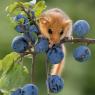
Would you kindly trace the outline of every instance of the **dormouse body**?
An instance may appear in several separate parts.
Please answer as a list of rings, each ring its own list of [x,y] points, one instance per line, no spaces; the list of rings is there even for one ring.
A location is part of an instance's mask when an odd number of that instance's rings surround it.
[[[60,9],[56,8],[55,8],[48,10],[42,13],[39,19],[39,27],[42,35],[48,39],[51,45],[51,46],[60,42],[60,40],[64,38],[64,37],[69,38],[73,37],[72,36],[72,21],[67,14]],[[53,66],[53,69],[51,71],[51,75],[60,75],[62,73],[64,65],[64,61],[65,63],[64,58],[61,62]],[[63,54],[67,54],[65,52],[65,48],[63,44],[62,46],[62,51],[65,53]]]

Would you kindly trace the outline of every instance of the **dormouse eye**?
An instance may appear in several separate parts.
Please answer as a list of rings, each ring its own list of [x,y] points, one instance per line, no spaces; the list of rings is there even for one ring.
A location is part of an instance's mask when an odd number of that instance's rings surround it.
[[[60,33],[61,36],[64,32],[63,29]]]
[[[48,33],[51,34],[52,34],[52,30],[50,29],[48,29]]]

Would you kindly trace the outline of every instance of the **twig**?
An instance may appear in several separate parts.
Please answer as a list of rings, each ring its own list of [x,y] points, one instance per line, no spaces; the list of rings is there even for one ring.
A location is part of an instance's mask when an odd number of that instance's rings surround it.
[[[95,44],[95,39],[87,38],[79,38],[67,39],[63,38],[65,39],[62,39],[60,43],[82,43],[91,44]]]
[[[21,4],[21,6],[18,6],[22,8],[22,9],[27,15],[31,21],[31,22],[35,24],[39,32],[40,32],[40,30],[37,23],[36,24],[35,18],[34,20],[32,16],[31,16],[29,11],[31,11],[29,9],[25,8],[25,6]]]
[[[33,59],[32,64],[32,68],[31,72],[32,76],[32,83],[36,84],[35,83],[35,59],[36,55],[34,54],[33,53],[33,57],[32,61]]]
[[[49,66],[48,66],[48,60],[47,60],[47,56],[45,55],[46,81],[48,79],[48,75],[49,75]],[[48,95],[50,95],[50,93],[47,85],[47,93],[48,93]],[[48,84],[47,84],[48,85]]]
[[[31,54],[32,58],[32,64],[31,71],[32,81],[30,82],[35,83],[35,59],[36,53],[32,52],[30,48],[29,49],[29,53]]]
[[[35,58],[36,54],[34,52],[33,53],[29,47],[29,53],[33,56],[32,61],[31,76],[32,76],[32,83],[35,83]],[[27,15],[31,21],[32,22],[36,25],[37,25],[35,21],[34,22],[34,18],[33,20],[28,9],[26,8],[25,7],[22,3],[21,6],[18,6],[22,8],[22,9]],[[31,45],[30,44],[30,46],[31,46]]]

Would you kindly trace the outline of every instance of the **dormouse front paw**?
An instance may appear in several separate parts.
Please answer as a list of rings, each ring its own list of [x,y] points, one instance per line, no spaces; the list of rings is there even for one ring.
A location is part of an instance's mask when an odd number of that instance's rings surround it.
[[[72,40],[73,38],[73,36],[69,36],[71,37],[64,37],[64,39],[68,40]]]

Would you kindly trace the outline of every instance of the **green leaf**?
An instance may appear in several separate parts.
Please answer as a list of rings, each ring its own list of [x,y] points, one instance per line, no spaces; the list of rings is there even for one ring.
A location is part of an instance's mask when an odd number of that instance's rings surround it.
[[[22,4],[27,8],[30,8],[31,6],[29,2],[26,2]]]
[[[29,73],[26,67],[24,67],[20,64],[14,64],[10,71],[7,73],[3,73],[1,78],[0,81],[0,89],[9,90],[15,89],[19,87],[21,87],[25,84],[30,82],[30,78]]]
[[[4,95],[2,91],[0,91],[0,95]]]
[[[14,52],[9,54],[4,58],[3,58],[2,62],[3,72],[0,79],[0,89],[2,89],[6,91],[11,91],[9,90],[15,89],[24,85],[25,84],[30,82],[31,78],[31,76],[29,76],[29,71],[28,70],[25,66],[24,67],[22,63],[18,63],[18,61],[17,61],[20,56],[20,55]]]
[[[2,73],[2,61],[0,59],[0,77]]]
[[[44,11],[46,7],[45,2],[46,1],[38,1],[40,2],[36,2],[38,3],[34,5],[33,9],[35,12],[36,17],[40,16],[43,11],[43,9]]]
[[[1,89],[0,90],[0,95],[10,95],[10,92],[5,91]]]
[[[0,71],[2,71],[2,61],[0,59]]]
[[[17,8],[18,4],[18,2],[14,2],[14,3],[6,7],[6,11],[9,13],[11,13]]]
[[[5,56],[2,60],[2,68],[3,72],[7,72],[13,63],[13,62],[17,61],[20,57],[20,55],[18,53],[14,52],[11,53]]]
[[[14,3],[6,7],[6,10],[8,14],[8,16],[15,16],[22,13],[22,14],[26,14],[21,10],[23,9],[19,6],[22,6],[23,3],[21,2],[14,2]]]
[[[22,19],[19,19],[18,23],[23,24],[24,22],[24,18],[20,18]]]

